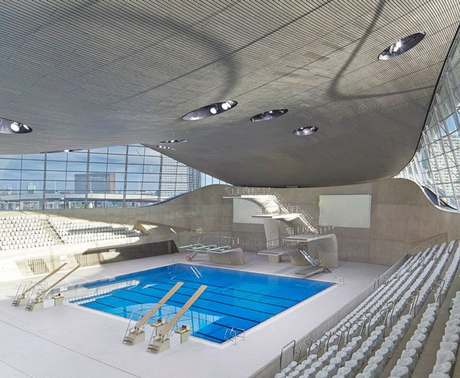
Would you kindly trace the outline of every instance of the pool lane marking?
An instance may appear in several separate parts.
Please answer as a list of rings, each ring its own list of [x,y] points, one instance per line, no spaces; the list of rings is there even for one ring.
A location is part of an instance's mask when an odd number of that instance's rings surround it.
[[[208,284],[208,287],[222,288],[227,290],[231,290],[239,292],[246,293],[262,297],[269,297],[281,300],[287,301],[294,302],[294,304],[287,306],[280,305],[266,302],[258,301],[247,298],[240,297],[236,297],[236,298],[249,300],[255,302],[282,307],[288,308],[300,302],[300,301],[288,298],[272,296],[273,295],[260,294],[256,292],[242,290],[230,287],[216,285],[212,284]],[[188,283],[196,283],[196,281],[187,281],[183,280],[185,281],[183,287],[188,288],[194,289],[186,284]],[[216,294],[225,295],[225,293],[210,290],[208,291]],[[171,283],[158,280],[156,281],[167,285],[172,285]],[[164,290],[162,289],[156,288],[159,290]],[[308,299],[306,298],[301,300]]]
[[[261,321],[253,319],[227,313],[218,311],[216,310],[210,310],[210,309],[198,306],[191,306],[195,309],[200,309],[205,311],[209,313],[209,312],[222,315],[253,322],[257,324],[261,324],[260,323],[269,319],[277,314],[272,315],[268,317],[268,318]],[[131,312],[127,310],[122,310],[123,306],[119,307],[101,302],[94,301],[88,303],[97,303],[97,304],[112,308],[117,309],[122,312]],[[144,303],[132,301],[131,300],[129,301],[135,303],[140,304],[144,304]],[[180,307],[181,303],[170,300],[172,302],[179,303],[179,306],[174,306],[176,307]],[[88,307],[92,308],[90,306],[86,306],[86,304],[82,304],[82,306]],[[125,299],[120,297],[119,299]],[[104,310],[99,310],[102,311]],[[253,311],[256,312],[258,311]],[[266,314],[269,315],[271,314]]]
[[[227,314],[223,314],[226,316],[238,319],[242,319],[252,323],[255,323],[248,327],[244,326],[240,327],[246,331],[262,323],[271,318],[261,321],[251,320]],[[213,342],[216,342],[220,344],[226,341],[226,340],[215,337],[203,332],[199,330],[193,332],[193,334],[200,334],[207,337],[201,337]],[[218,319],[217,321],[207,323],[205,327],[209,325],[215,325],[222,328],[228,329],[232,329],[234,327],[220,323]],[[122,310],[118,307],[104,303],[96,302],[98,305],[107,307],[112,308],[124,313],[129,312],[125,310]],[[105,312],[104,310],[95,308],[85,305],[87,304],[82,304],[82,306],[88,307],[93,310]],[[221,342],[213,341],[208,338],[213,338],[217,340],[222,340]],[[120,316],[119,314],[109,312],[111,315]],[[195,337],[200,337],[199,335]],[[125,319],[127,318],[123,316]]]
[[[263,302],[252,300],[248,298],[244,298],[232,297],[239,300],[250,302],[247,306],[251,306],[251,303],[260,303],[264,305],[273,307],[278,308],[282,311],[291,307],[300,302],[297,302],[290,306],[278,305],[270,303]],[[252,307],[246,307],[242,305],[244,304],[237,305],[233,303],[228,303],[219,301],[215,299],[209,298],[205,298],[204,296],[200,299],[206,299],[206,300],[227,305],[234,305],[232,306],[253,310]],[[149,292],[153,288],[143,289],[140,291],[134,289],[136,288],[132,288],[128,291],[134,292],[139,294],[143,294],[148,290]],[[231,296],[216,292],[211,291],[207,294],[213,294],[222,297],[232,298]],[[156,288],[152,290],[158,290],[163,292],[167,290],[160,288],[156,287]],[[177,293],[181,295],[185,295],[187,294]]]
[[[281,307],[279,312],[275,312],[275,313],[258,310],[249,307],[245,307],[240,305],[226,303],[211,299],[203,298],[199,297],[201,298],[198,299],[213,303],[217,303],[228,306],[233,307],[239,308],[244,310],[248,310],[259,313],[263,314],[267,314],[273,316],[289,308],[290,307],[286,308],[279,306],[276,307]],[[150,296],[149,294],[145,294],[145,293],[134,290],[128,290],[130,291],[140,295]],[[186,296],[187,298],[186,294],[177,293],[177,295]],[[181,303],[173,300],[169,300],[172,302]],[[195,305],[191,307],[197,308],[199,308]],[[155,289],[158,290],[162,290],[160,289]],[[206,308],[204,307],[199,307],[202,308]]]

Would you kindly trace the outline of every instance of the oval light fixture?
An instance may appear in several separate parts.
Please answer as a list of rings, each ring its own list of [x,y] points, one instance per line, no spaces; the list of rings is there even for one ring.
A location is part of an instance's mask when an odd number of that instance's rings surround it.
[[[378,57],[379,60],[388,60],[403,54],[415,46],[422,41],[426,34],[425,32],[420,32],[408,36],[397,41],[383,51]]]
[[[250,118],[250,121],[255,122],[272,120],[277,118],[280,117],[288,112],[288,109],[276,109],[268,111],[258,114]]]
[[[183,143],[189,141],[186,139],[176,139],[172,140],[160,141],[160,144],[164,144],[177,143]]]
[[[223,113],[235,107],[239,102],[232,100],[228,100],[230,101],[221,102],[208,105],[198,109],[192,111],[186,114],[182,118],[183,120],[190,121],[198,120],[206,118]]]
[[[61,153],[63,152],[66,153],[78,151],[82,151],[78,149],[66,149],[64,150],[50,151],[40,152],[40,154],[44,154]]]
[[[175,150],[174,148],[167,146],[156,145],[157,148],[162,149],[171,150]]]
[[[293,131],[293,134],[297,136],[305,136],[313,134],[318,130],[318,127],[312,126],[304,126]]]
[[[7,134],[22,134],[29,133],[33,131],[30,127],[22,123],[15,121],[3,118],[0,118],[0,133]]]

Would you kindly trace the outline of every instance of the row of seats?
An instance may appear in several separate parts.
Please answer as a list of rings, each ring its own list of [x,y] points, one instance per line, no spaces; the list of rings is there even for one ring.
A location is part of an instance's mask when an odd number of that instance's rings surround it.
[[[275,378],[316,377],[320,378],[343,377],[356,377],[359,373],[361,377],[378,377],[381,373],[406,333],[412,318],[412,314],[401,316],[411,301],[415,311],[421,306],[435,285],[447,262],[455,242],[453,240],[446,249],[445,242],[440,248],[434,247],[409,258],[390,278],[354,310],[344,318],[333,328],[310,347],[308,358],[299,365],[294,361],[280,373]],[[388,324],[395,324],[388,336],[384,339],[385,329]],[[339,346],[343,339],[344,347],[339,351]],[[415,291],[420,293],[418,297],[412,296]],[[418,333],[414,337],[418,339],[422,337]],[[405,359],[411,351],[404,354]],[[319,358],[322,348],[324,352]],[[396,305],[386,307],[392,303]],[[367,334],[368,338],[362,338]],[[376,349],[375,355],[371,357]],[[458,249],[456,255],[460,253]]]
[[[107,240],[136,237],[142,236],[141,232],[137,230],[133,230],[121,225],[112,225],[106,223],[74,220],[58,217],[47,217],[42,215],[34,216],[25,216],[0,217],[0,250],[15,250],[44,247],[47,247],[63,243],[71,244]]]
[[[460,257],[460,247],[456,250],[451,263],[445,274],[445,282],[444,286],[440,285],[436,285],[448,260],[450,251],[452,250],[452,245],[448,246],[447,254],[442,255],[441,260],[430,277],[425,283],[420,292],[417,304],[417,310],[421,307],[423,300],[423,296],[427,297],[429,292],[436,291],[435,302],[428,305],[417,326],[417,328],[410,340],[406,345],[404,350],[394,369],[391,372],[391,377],[410,377],[414,369],[423,350],[432,328],[436,319],[437,311],[443,297],[450,286],[452,279],[446,281],[448,275],[452,275],[452,272],[458,268]],[[437,254],[438,258],[441,255]]]
[[[453,299],[453,306],[452,306],[449,318],[444,329],[444,333],[436,357],[436,361],[431,374],[430,373],[429,378],[449,378],[451,375],[458,351],[460,338],[460,290]]]
[[[345,332],[348,338],[350,333],[353,338],[351,342],[356,343],[356,347],[359,347],[358,343],[362,340],[361,336],[355,335],[356,331],[364,326],[364,324],[360,324],[361,318],[372,309],[374,310],[371,314],[371,319],[375,313],[380,313],[381,306],[392,294],[396,287],[395,283],[397,280],[389,279],[386,284],[381,286],[360,305],[333,328],[329,332],[336,335],[330,336],[330,342],[335,343],[341,336],[334,333]],[[395,274],[391,277],[406,278],[407,273],[417,261],[416,257],[410,257],[402,267],[397,271],[401,275]],[[315,354],[319,354],[322,345],[326,345],[327,337],[325,334],[319,341],[314,344],[312,349]],[[278,378],[295,376],[295,374],[290,374],[289,366],[274,378]],[[308,372],[306,372],[301,376],[313,376],[316,374],[316,370],[312,372],[311,367]],[[347,330],[344,325],[348,322],[353,325],[347,334]],[[340,373],[345,373],[344,369],[340,370],[339,366]],[[419,256],[418,260],[423,261]],[[295,362],[291,363],[291,367]]]
[[[399,301],[392,310],[392,317],[393,321],[399,319],[377,351],[373,358],[368,360],[364,367],[363,372],[356,375],[357,370],[353,371],[349,374],[339,375],[339,377],[343,376],[347,377],[376,378],[380,376],[389,360],[393,357],[394,353],[407,332],[414,315],[410,313],[399,318],[402,312],[407,305],[411,293],[417,292],[425,281],[437,280],[439,270],[442,270],[444,266],[441,260],[437,265],[435,260],[440,257],[439,250],[444,251],[445,243],[436,251],[434,248],[425,258],[426,267],[421,272],[421,274],[410,280],[410,285],[405,284],[398,290],[396,294],[407,293],[400,297]],[[393,373],[398,374],[403,370],[405,371],[406,367],[398,366]],[[407,363],[408,359],[404,357],[403,361]],[[405,307],[398,307],[404,302]],[[413,301],[418,300],[414,296]],[[416,302],[412,305],[416,306]],[[419,338],[419,334],[415,337]],[[422,346],[419,342],[418,346]],[[416,272],[420,271],[417,268]]]
[[[0,250],[16,250],[20,249],[44,247],[55,245],[57,242],[47,228],[48,227],[46,219],[42,216],[14,216],[10,217],[0,217]]]
[[[127,227],[119,225],[115,226],[100,222],[91,222],[71,220],[63,220],[55,218],[50,218],[50,223],[63,242],[68,244],[99,241],[133,237],[139,237],[142,235],[140,231],[130,229]]]
[[[392,357],[397,347],[406,334],[410,326],[410,322],[412,321],[412,315],[408,314],[401,317],[397,323],[392,327],[391,331],[380,346],[376,351],[374,356],[370,358],[364,366],[363,372],[358,374],[356,377],[363,378],[376,378],[380,376],[385,368],[388,362]]]
[[[436,312],[438,305],[436,302],[429,304],[419,322],[415,331],[410,340],[406,343],[405,348],[402,353],[395,366],[390,373],[390,378],[403,378],[401,377],[409,378],[414,370],[416,365],[423,350],[425,343],[434,324],[436,317]]]
[[[442,297],[445,297],[449,289],[454,278],[460,263],[460,252],[457,248],[457,251],[454,256],[451,264],[446,272],[445,276],[444,277],[444,286],[442,287],[442,291],[441,293]]]

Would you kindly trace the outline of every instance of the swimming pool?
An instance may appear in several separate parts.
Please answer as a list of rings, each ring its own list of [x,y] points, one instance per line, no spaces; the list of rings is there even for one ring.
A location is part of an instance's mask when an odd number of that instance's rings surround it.
[[[247,330],[280,313],[331,286],[333,283],[239,271],[221,268],[216,268],[183,264],[174,264],[167,266],[120,276],[107,280],[101,280],[75,287],[88,290],[96,288],[100,291],[85,298],[70,301],[85,307],[124,317],[129,319],[133,311],[152,308],[178,281],[184,283],[180,288],[152,318],[152,322],[158,318],[169,319],[176,313],[201,285],[207,285],[207,289],[203,293],[181,319],[177,325],[190,325],[193,336],[219,343],[225,342],[228,337],[228,330],[235,328],[236,333]],[[103,291],[104,287],[112,289]]]

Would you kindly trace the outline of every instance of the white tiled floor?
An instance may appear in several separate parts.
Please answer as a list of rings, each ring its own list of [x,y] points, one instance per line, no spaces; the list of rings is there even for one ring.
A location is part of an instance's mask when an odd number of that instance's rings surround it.
[[[233,344],[218,345],[194,338],[163,353],[156,355],[146,352],[147,342],[130,347],[121,343],[127,324],[127,320],[72,305],[67,305],[31,312],[24,311],[24,307],[12,307],[11,302],[19,282],[2,283],[0,287],[0,378],[21,377],[71,378],[104,377],[119,378],[126,377],[216,377],[227,378],[249,377],[266,364],[278,356],[283,345],[294,339],[298,339],[353,299],[379,275],[386,271],[386,267],[367,264],[345,262],[331,274],[316,275],[315,279],[332,281],[335,276],[344,277],[345,285],[332,287],[254,328],[247,332],[246,340]],[[80,269],[66,284],[87,281],[155,267],[176,262],[186,262],[184,253],[110,264],[99,267]],[[230,267],[241,270],[291,276],[302,267],[293,267],[289,262],[270,264],[263,258],[253,253],[246,253],[246,265],[239,267]],[[202,257],[198,257],[194,264],[212,265]]]

